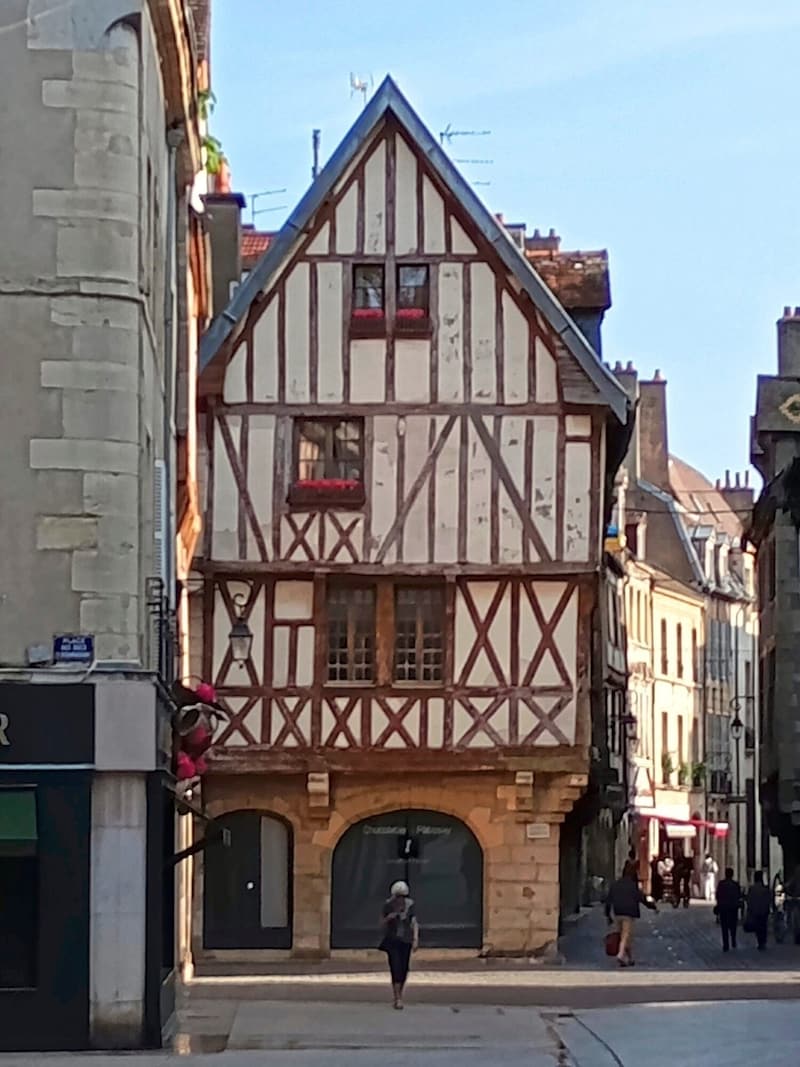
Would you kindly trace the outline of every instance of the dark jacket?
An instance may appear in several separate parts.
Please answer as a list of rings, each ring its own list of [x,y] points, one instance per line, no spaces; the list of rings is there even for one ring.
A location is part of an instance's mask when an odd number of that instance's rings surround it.
[[[725,879],[719,882],[716,891],[716,901],[719,912],[734,912],[738,910],[741,897],[741,888],[738,882],[733,879]]]
[[[772,898],[772,894],[770,890],[766,885],[760,884],[755,884],[750,887],[747,896],[747,910],[749,915],[755,919],[764,918],[768,916],[771,909]]]
[[[612,884],[606,902],[605,910],[606,916],[610,919],[612,914],[617,917],[639,918],[641,903],[655,911],[655,904],[647,899],[634,879],[627,877],[622,877]]]

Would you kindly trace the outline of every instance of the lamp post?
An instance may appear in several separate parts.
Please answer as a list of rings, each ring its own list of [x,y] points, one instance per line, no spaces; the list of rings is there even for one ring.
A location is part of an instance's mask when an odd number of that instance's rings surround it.
[[[734,713],[734,717],[730,724],[730,732],[734,743],[735,753],[735,781],[736,813],[736,869],[737,877],[741,876],[741,787],[740,758],[740,744],[744,729],[744,724],[740,716],[741,704],[737,696],[730,701],[730,708]]]

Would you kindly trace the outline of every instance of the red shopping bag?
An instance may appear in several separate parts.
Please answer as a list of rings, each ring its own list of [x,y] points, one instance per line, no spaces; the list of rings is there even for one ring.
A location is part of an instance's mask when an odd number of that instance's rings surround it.
[[[605,937],[605,951],[608,956],[617,956],[620,949],[620,933],[615,930],[608,933]]]

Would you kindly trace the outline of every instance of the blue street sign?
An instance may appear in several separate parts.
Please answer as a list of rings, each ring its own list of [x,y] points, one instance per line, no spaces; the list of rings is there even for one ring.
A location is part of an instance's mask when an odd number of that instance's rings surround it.
[[[91,664],[94,660],[94,635],[75,635],[68,634],[54,636],[53,653],[53,659],[55,663],[62,663]]]

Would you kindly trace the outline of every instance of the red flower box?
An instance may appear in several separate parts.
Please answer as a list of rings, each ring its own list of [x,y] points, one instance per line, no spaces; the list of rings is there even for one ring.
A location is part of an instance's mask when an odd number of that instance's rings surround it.
[[[360,320],[382,320],[384,317],[384,313],[383,309],[377,308],[357,308],[352,310],[352,318]]]
[[[363,482],[355,479],[310,479],[295,481],[290,489],[289,500],[291,504],[300,505],[312,505],[329,504],[335,506],[350,506],[362,504],[365,498]]]
[[[397,310],[397,320],[422,320],[427,318],[427,312],[422,308],[401,308]]]

